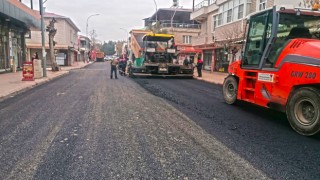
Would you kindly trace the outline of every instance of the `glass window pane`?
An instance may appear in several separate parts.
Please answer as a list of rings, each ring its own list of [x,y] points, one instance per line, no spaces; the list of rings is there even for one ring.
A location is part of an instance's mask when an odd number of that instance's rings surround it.
[[[266,30],[268,26],[266,23],[269,18],[268,16],[268,12],[267,12],[260,15],[254,17],[250,19],[249,32],[247,40],[246,47],[244,55],[245,59],[244,60],[244,65],[250,65],[255,66],[257,67],[260,63],[263,52],[264,51],[266,38],[265,37]]]
[[[234,0],[234,6],[238,6],[239,4],[239,0]]]
[[[233,10],[233,20],[237,20],[238,18],[238,7],[235,7]]]
[[[228,4],[228,8],[230,9],[233,8],[233,1],[230,1]]]
[[[226,2],[223,6],[223,11],[227,11],[228,7],[228,4]]]

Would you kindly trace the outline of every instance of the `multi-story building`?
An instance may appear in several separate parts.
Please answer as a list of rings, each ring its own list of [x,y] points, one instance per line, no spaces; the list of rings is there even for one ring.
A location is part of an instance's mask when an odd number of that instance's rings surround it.
[[[90,40],[91,39],[85,36],[81,35],[79,37],[79,50],[80,54],[79,61],[81,61],[85,62],[89,60],[89,52],[91,51],[92,47],[92,41]]]
[[[200,24],[196,21],[190,19],[190,15],[193,11],[190,9],[185,9],[177,7],[173,7],[171,8],[161,8],[154,14],[151,17],[144,19],[145,23],[145,27],[148,29],[153,24],[157,21],[160,23],[160,27],[163,32],[169,33],[174,35],[175,39],[175,45],[177,46],[179,63],[182,63],[185,57],[187,56],[193,59],[198,52],[201,52],[198,50],[193,48],[192,43],[193,39],[199,35],[200,31]]]
[[[68,66],[72,65],[76,61],[78,61],[78,55],[80,54],[78,46],[79,45],[78,38],[78,33],[80,30],[70,18],[52,13],[45,13],[44,18],[45,23],[46,27],[54,18],[56,20],[55,27],[57,30],[55,37],[54,35],[55,47],[54,45],[55,55],[59,55],[59,62],[56,62],[60,65],[64,65]],[[28,49],[29,59],[36,51],[41,59],[42,55],[41,32],[42,31],[31,31],[31,38],[26,41],[27,47]],[[47,66],[50,66],[51,59],[50,58],[49,47],[49,43],[48,32],[46,32],[45,41],[46,47],[45,45],[46,50]],[[61,60],[61,57],[64,57],[64,60]]]
[[[219,71],[226,72],[230,63],[236,59],[239,59],[241,55],[242,44],[244,36],[246,23],[246,17],[250,14],[269,8],[275,5],[282,5],[289,4],[298,6],[302,4],[301,0],[203,0],[203,1],[195,5],[191,14],[190,19],[201,23],[201,31],[198,37],[193,39],[193,46],[202,50],[202,55],[204,62],[204,69],[214,71]]]
[[[26,59],[26,54],[25,39],[31,35],[29,33],[31,29],[40,29],[40,15],[35,11],[25,5],[19,1],[15,0],[0,0],[0,62],[0,72],[9,71],[14,71],[21,68],[23,63]]]

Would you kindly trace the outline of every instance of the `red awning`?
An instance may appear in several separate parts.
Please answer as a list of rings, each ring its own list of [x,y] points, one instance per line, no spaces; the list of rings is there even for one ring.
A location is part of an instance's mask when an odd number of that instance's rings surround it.
[[[179,47],[178,49],[179,53],[201,53],[202,52],[201,49],[197,49],[193,47]]]

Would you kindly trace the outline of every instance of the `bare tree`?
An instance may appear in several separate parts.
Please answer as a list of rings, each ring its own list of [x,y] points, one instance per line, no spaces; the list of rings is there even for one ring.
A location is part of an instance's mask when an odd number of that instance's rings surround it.
[[[52,71],[59,71],[60,68],[59,67],[56,62],[54,52],[54,48],[55,44],[54,37],[56,34],[57,30],[54,25],[57,22],[54,17],[50,22],[46,29],[49,33],[49,43],[50,55],[50,59],[51,63]]]
[[[229,28],[224,28],[223,31],[220,31],[221,35],[224,39],[222,42],[225,44],[230,45],[233,41],[237,40],[242,37],[243,34],[241,29],[237,24],[233,24],[228,27]]]
[[[301,2],[300,0],[299,6],[301,7],[308,8],[312,8],[315,4],[319,4],[319,1],[317,0],[302,0]]]
[[[93,44],[93,48],[96,48],[97,41],[96,37],[98,36],[94,28],[93,30],[89,32],[90,37]]]

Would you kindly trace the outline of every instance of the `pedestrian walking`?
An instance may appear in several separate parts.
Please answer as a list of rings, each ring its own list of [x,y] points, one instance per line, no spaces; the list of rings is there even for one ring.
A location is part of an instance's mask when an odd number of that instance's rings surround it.
[[[196,66],[197,67],[198,77],[202,77],[202,73],[203,61],[199,55],[198,60]]]
[[[88,53],[88,58],[87,63],[91,61],[92,57],[92,54],[90,50]]]
[[[111,62],[111,72],[110,76],[111,80],[113,77],[113,73],[115,75],[115,79],[119,79],[117,77],[117,67],[119,63],[119,60],[117,59],[113,59]]]

